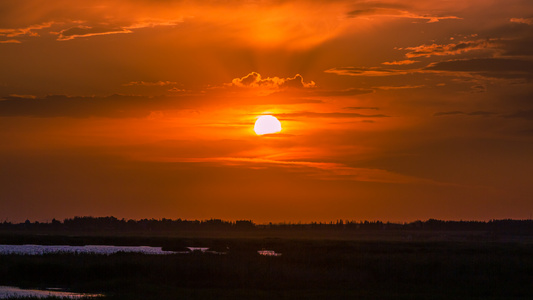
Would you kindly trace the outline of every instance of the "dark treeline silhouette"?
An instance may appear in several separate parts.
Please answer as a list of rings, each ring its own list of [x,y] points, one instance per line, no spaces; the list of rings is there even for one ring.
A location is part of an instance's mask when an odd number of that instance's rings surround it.
[[[426,221],[417,221],[405,223],[395,223],[376,221],[351,221],[339,220],[335,222],[285,223],[256,224],[250,220],[225,221],[218,219],[203,220],[161,219],[154,219],[126,220],[110,216],[108,217],[80,217],[68,218],[62,221],[54,219],[50,222],[32,222],[28,220],[22,223],[13,223],[6,221],[0,224],[0,230],[42,230],[65,231],[170,231],[197,230],[263,230],[267,229],[280,230],[341,230],[345,231],[354,230],[413,230],[436,231],[472,231],[511,232],[523,234],[533,234],[533,220],[516,220],[510,219],[483,221],[449,221],[430,219]]]

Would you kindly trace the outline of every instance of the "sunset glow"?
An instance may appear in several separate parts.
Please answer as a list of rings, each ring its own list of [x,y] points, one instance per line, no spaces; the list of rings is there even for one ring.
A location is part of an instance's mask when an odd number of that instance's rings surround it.
[[[251,219],[256,222],[356,220],[410,221],[429,218],[489,220],[495,218],[528,218],[533,209],[533,101],[533,6],[530,0],[462,1],[421,0],[353,1],[344,0],[324,1],[301,0],[287,1],[203,1],[93,0],[67,1],[7,0],[0,4],[0,221],[48,220],[83,215],[132,218]]]

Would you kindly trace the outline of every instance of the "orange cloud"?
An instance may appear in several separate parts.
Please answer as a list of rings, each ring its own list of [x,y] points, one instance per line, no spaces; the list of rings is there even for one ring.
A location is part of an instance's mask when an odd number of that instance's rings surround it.
[[[516,23],[521,23],[529,25],[533,25],[533,18],[511,18],[510,21]]]
[[[403,60],[401,61],[384,62],[381,64],[386,65],[405,65],[412,64],[417,62],[419,61],[409,60]]]
[[[403,75],[410,74],[419,70],[408,70],[386,69],[374,67],[340,67],[338,68],[332,68],[323,72],[330,73],[339,75],[356,76],[364,76],[375,77],[382,76]]]
[[[28,35],[26,36],[39,36],[39,35],[36,31],[36,30],[40,30],[42,29],[51,27],[54,23],[55,22],[43,22],[45,23],[31,25],[26,27],[18,28],[12,28],[4,29],[0,28],[0,36],[12,37]]]
[[[476,50],[480,50],[494,48],[496,44],[493,42],[485,40],[477,40],[473,41],[469,41],[457,43],[453,43],[445,45],[434,44],[428,45],[424,44],[416,47],[396,48],[399,50],[412,50],[405,55],[409,58],[418,57],[443,56],[448,55],[455,55],[464,53]]]
[[[303,78],[300,74],[296,74],[294,77],[290,78],[271,77],[263,78],[258,72],[252,72],[247,75],[243,77],[233,79],[230,85],[235,87],[246,88],[259,88],[265,90],[265,94],[270,94],[270,93],[290,88],[312,88],[316,86],[315,81],[305,82]]]
[[[83,25],[79,25],[67,29],[61,30],[58,34],[57,40],[61,41],[65,41],[75,39],[75,38],[96,36],[113,34],[130,33],[133,31],[121,28],[105,27],[94,27]]]
[[[376,118],[389,117],[389,116],[381,114],[370,115],[366,115],[357,113],[351,113],[331,112],[327,113],[323,112],[296,112],[292,113],[280,113],[275,116],[282,117],[297,117],[320,118]]]
[[[12,39],[10,40],[8,40],[0,41],[0,43],[7,43],[5,44],[10,43],[21,43],[21,41]]]
[[[358,9],[348,12],[348,16],[352,18],[358,18],[381,17],[397,18],[420,19],[427,20],[427,23],[432,23],[447,19],[462,19],[456,16],[436,16],[428,14],[420,14],[401,9],[388,7],[369,7],[371,8]]]

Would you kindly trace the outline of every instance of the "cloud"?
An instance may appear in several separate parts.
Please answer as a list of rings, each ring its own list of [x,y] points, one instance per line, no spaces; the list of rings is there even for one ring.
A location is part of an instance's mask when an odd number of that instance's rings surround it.
[[[170,20],[156,19],[149,19],[145,20],[132,22],[126,25],[120,24],[125,22],[114,21],[116,24],[109,23],[109,20],[102,22],[95,21],[91,22],[79,20],[57,21],[50,21],[18,28],[0,28],[0,36],[11,37],[18,37],[22,36],[39,37],[42,33],[38,31],[54,26],[59,27],[60,31],[47,32],[58,36],[57,40],[62,41],[72,40],[76,38],[115,34],[131,33],[138,29],[145,28],[152,28],[158,26],[174,26],[182,22],[184,19],[174,19]]]
[[[325,113],[311,112],[303,111],[305,112],[285,113],[276,114],[276,116],[283,118],[285,117],[290,118],[298,117],[317,118],[376,118],[391,117],[383,114],[365,115],[366,114],[353,113],[333,112]]]
[[[477,116],[491,116],[496,114],[496,113],[484,111],[477,111],[466,113],[468,112],[458,111],[447,111],[445,112],[438,112],[433,115],[434,116],[445,116],[458,115]]]
[[[395,18],[420,19],[427,20],[427,23],[431,23],[438,22],[441,20],[452,19],[462,19],[458,17],[449,15],[440,16],[425,14],[420,14],[408,11],[403,9],[396,8],[390,7],[372,7],[360,9],[356,9],[351,11],[346,14],[352,18],[384,17]]]
[[[3,44],[12,43],[21,43],[21,41],[12,39],[8,40],[0,41],[0,43],[5,43]]]
[[[62,41],[72,40],[73,39],[83,37],[89,37],[96,36],[113,34],[132,33],[132,31],[130,30],[118,27],[106,27],[104,26],[94,27],[83,25],[79,25],[67,29],[61,30],[58,34],[57,40]]]
[[[124,84],[124,86],[162,86],[173,85],[177,84],[176,82],[168,81],[147,82],[144,81],[134,81]]]
[[[101,24],[95,23],[95,25],[77,25],[54,33],[58,35],[57,40],[62,41],[71,40],[77,38],[116,34],[133,33],[135,30],[145,28],[152,28],[158,26],[174,26],[184,21],[183,19],[171,20],[162,20],[158,19],[156,20],[147,20],[131,23],[128,25],[110,25],[105,23]],[[76,21],[73,23],[88,23],[81,21]]]
[[[103,97],[73,97],[62,95],[51,95],[41,98],[30,97],[13,95],[0,99],[0,117],[22,116],[39,117],[68,117],[79,118],[96,117],[119,118],[132,118],[145,117],[149,115],[151,111],[167,109],[177,106],[167,98],[159,97],[132,96],[122,95],[114,95]]]
[[[42,29],[51,27],[55,22],[43,22],[45,23],[31,25],[29,26],[18,28],[0,28],[0,36],[12,37],[23,36],[31,36],[35,37],[40,35],[35,31],[38,30],[42,30]]]
[[[271,77],[263,78],[258,72],[252,72],[247,75],[243,77],[233,79],[231,85],[238,87],[242,87],[255,88],[259,87],[263,88],[279,89],[287,87],[294,88],[305,88],[316,87],[315,82],[312,81],[308,82],[304,82],[303,78],[300,74],[296,74],[293,78],[287,78]]]
[[[383,86],[373,87],[374,89],[387,90],[395,90],[410,89],[414,89],[424,87],[424,85],[406,85],[402,86]]]
[[[485,85],[483,85],[477,84],[479,85],[475,85],[471,87],[471,92],[474,93],[481,93],[486,92],[486,88],[487,89]]]
[[[488,40],[477,40],[473,41],[468,41],[456,43],[447,44],[443,45],[436,44],[426,45],[425,44],[415,47],[395,48],[401,50],[411,50],[405,56],[408,58],[437,56],[454,55],[460,54],[476,50],[481,50],[486,49],[493,48],[497,45],[495,42]]]
[[[533,25],[533,18],[512,18],[511,17],[510,22],[516,23],[520,23],[529,25]]]
[[[424,70],[450,72],[462,72],[475,73],[485,77],[506,78],[529,78],[533,77],[533,62],[528,60],[505,58],[478,58],[474,59],[453,60],[430,63]]]
[[[384,62],[381,64],[386,65],[406,65],[416,63],[419,61],[409,60],[403,60],[401,61]]]
[[[337,68],[332,68],[323,72],[330,73],[339,75],[356,76],[363,76],[376,77],[383,76],[404,75],[408,74],[418,71],[416,70],[404,70],[390,69],[386,69],[375,67],[341,67]]]
[[[533,120],[533,110],[521,110],[506,116],[504,117],[508,118],[518,118],[528,120]]]
[[[282,90],[293,89],[303,89],[312,88],[316,87],[315,81],[305,82],[303,78],[300,74],[296,74],[294,77],[290,78],[271,77],[263,78],[258,72],[252,72],[247,75],[243,77],[233,79],[231,83],[225,85],[240,88],[252,88],[262,90],[261,95],[268,95]]]

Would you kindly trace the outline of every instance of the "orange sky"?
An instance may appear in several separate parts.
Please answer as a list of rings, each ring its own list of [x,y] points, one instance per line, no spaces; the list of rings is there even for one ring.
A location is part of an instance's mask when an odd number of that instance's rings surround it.
[[[529,0],[422,1],[272,0],[243,1],[55,0],[2,0],[0,10],[0,220],[16,221],[60,219],[75,216],[115,216],[120,218],[251,219],[256,222],[358,220],[409,221],[428,218],[482,220],[505,218],[529,218],[533,210],[533,6]],[[253,130],[255,120],[262,114],[275,115],[284,127],[280,134],[257,136]]]

